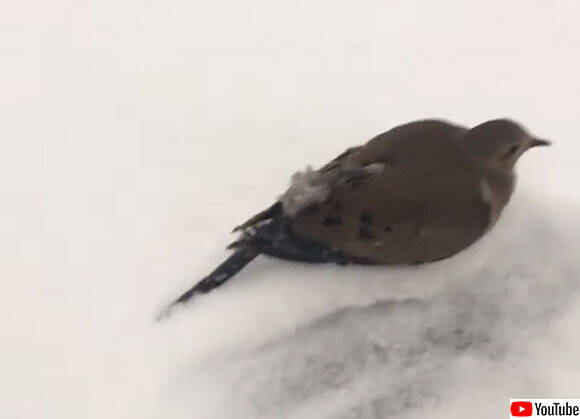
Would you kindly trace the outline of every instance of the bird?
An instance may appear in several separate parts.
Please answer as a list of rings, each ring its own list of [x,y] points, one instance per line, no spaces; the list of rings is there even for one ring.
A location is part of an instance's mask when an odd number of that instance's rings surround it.
[[[166,310],[186,302],[196,295],[205,294],[225,283],[259,255],[300,262],[315,263],[382,265],[412,265],[434,262],[451,257],[475,242],[493,227],[510,199],[515,187],[514,167],[521,155],[531,148],[550,145],[550,141],[535,137],[517,121],[503,118],[486,121],[471,128],[440,119],[425,119],[402,124],[374,137],[362,145],[349,148],[318,170],[309,166],[293,174],[288,188],[274,203],[235,228],[240,237],[228,246],[233,252],[223,263],[169,305]]]

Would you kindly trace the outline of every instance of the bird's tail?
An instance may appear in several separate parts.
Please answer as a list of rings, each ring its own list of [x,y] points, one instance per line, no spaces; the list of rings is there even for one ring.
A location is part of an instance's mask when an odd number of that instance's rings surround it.
[[[248,264],[261,253],[258,247],[248,243],[239,246],[236,251],[232,254],[213,271],[171,303],[161,314],[158,319],[165,317],[174,306],[185,303],[197,294],[205,294],[225,283]]]

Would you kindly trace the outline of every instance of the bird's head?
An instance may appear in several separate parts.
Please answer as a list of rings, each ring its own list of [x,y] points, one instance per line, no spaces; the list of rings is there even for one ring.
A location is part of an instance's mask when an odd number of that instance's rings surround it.
[[[469,130],[466,134],[464,139],[466,147],[473,156],[483,164],[491,168],[511,171],[519,158],[522,154],[533,147],[550,145],[549,141],[532,136],[527,130],[517,123],[507,119],[498,119],[485,122]]]

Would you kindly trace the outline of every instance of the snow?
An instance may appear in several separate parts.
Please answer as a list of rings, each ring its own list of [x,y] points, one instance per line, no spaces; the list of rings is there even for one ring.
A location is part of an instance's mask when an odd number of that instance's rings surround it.
[[[577,273],[580,191],[577,181],[580,29],[577,25],[578,2],[503,1],[321,1],[310,2],[232,1],[20,2],[2,6],[0,101],[1,283],[0,404],[4,418],[406,418],[488,418],[506,416],[510,397],[577,397],[580,386],[580,343],[576,333],[580,317],[580,281]],[[224,259],[231,228],[268,205],[287,188],[290,175],[308,164],[318,166],[394,125],[418,118],[439,117],[470,125],[505,115],[524,123],[533,134],[553,140],[552,148],[530,151],[518,164],[518,184],[512,201],[490,234],[466,251],[438,264],[399,268],[310,266],[259,258],[227,285],[175,313],[167,322],[153,323],[160,309]]]

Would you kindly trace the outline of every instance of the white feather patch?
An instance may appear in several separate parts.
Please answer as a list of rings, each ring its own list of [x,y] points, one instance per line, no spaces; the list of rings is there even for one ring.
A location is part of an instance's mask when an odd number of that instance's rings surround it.
[[[288,190],[279,198],[283,205],[283,209],[286,214],[291,216],[296,214],[305,208],[311,205],[324,202],[327,198],[329,193],[330,187],[327,180],[322,176],[320,172],[313,170],[309,165],[305,170],[294,173],[291,178],[291,183]]]
[[[489,184],[486,179],[482,178],[480,182],[480,190],[483,200],[487,203],[493,206],[494,206],[494,196],[491,188]]]

